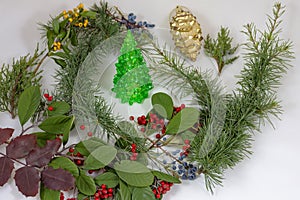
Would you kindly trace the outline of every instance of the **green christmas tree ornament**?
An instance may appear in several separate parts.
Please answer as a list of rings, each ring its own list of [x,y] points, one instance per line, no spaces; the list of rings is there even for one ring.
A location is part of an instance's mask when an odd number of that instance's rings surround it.
[[[128,102],[130,106],[131,105],[136,102],[137,103],[142,103],[144,99],[148,98],[148,93],[153,87],[151,77],[149,74],[149,70],[146,64],[140,49],[136,47],[137,44],[131,31],[129,29],[125,38],[120,51],[121,55],[118,58],[118,62],[115,64],[117,73],[115,75],[113,79],[114,87],[112,91],[116,93],[116,98],[120,98],[122,103]]]

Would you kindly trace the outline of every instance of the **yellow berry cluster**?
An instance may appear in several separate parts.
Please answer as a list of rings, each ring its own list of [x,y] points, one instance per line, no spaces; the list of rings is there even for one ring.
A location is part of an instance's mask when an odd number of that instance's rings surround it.
[[[61,49],[61,43],[59,42],[54,42],[53,45],[53,50],[56,51],[57,51]]]
[[[87,19],[83,20],[80,16],[80,13],[84,11],[85,11],[84,6],[81,2],[79,5],[72,10],[67,11],[63,11],[63,18],[66,19],[71,23],[75,22],[75,24],[73,25],[80,27],[87,27],[89,22]]]

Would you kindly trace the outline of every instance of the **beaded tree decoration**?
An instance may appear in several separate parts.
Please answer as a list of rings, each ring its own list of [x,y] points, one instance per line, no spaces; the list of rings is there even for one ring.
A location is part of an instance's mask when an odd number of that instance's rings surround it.
[[[127,101],[131,105],[136,102],[141,104],[143,100],[148,97],[148,93],[153,87],[151,78],[149,74],[149,70],[146,65],[140,49],[136,47],[137,43],[135,40],[133,35],[129,29],[122,45],[121,50],[120,49],[121,54],[118,58],[118,62],[115,64],[117,73],[115,75],[113,79],[114,87],[112,91],[116,93],[116,98],[120,98],[122,103],[126,103]]]

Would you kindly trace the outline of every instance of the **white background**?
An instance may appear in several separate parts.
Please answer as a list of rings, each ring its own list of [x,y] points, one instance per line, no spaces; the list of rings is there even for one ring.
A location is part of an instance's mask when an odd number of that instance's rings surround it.
[[[282,38],[293,40],[296,59],[291,63],[295,66],[283,77],[282,84],[278,91],[278,97],[282,102],[284,113],[281,117],[281,121],[275,120],[275,130],[268,126],[262,128],[262,133],[255,134],[255,140],[253,144],[253,155],[239,164],[232,170],[228,170],[225,175],[224,187],[217,187],[214,195],[209,194],[205,189],[202,179],[193,182],[189,182],[174,187],[165,199],[170,200],[202,199],[209,200],[242,200],[265,199],[280,200],[284,199],[293,200],[300,199],[299,189],[300,171],[300,136],[299,132],[300,96],[300,73],[298,56],[300,49],[300,29],[299,25],[300,13],[300,0],[286,0],[281,2],[286,6],[286,13],[283,18],[283,29]],[[270,14],[275,0],[253,0],[249,1],[235,0],[218,1],[214,0],[150,0],[120,0],[118,1],[107,1],[112,5],[116,5],[125,13],[135,12],[140,20],[146,20],[161,28],[167,28],[169,12],[177,5],[183,5],[191,9],[192,13],[196,15],[202,27],[204,36],[209,33],[213,35],[219,30],[220,26],[227,26],[238,43],[245,43],[245,38],[241,31],[246,23],[253,22],[260,28],[264,28],[266,14]],[[17,57],[33,52],[37,42],[42,42],[41,37],[38,22],[46,23],[50,15],[54,16],[63,10],[71,9],[79,4],[79,0],[1,0],[0,5],[0,63],[10,63],[13,57]],[[242,67],[243,60],[239,59],[235,64],[227,67],[220,78],[229,90],[234,87],[235,77]],[[13,180],[0,189],[0,199],[13,200],[27,199],[18,193]],[[43,80],[45,88],[52,88],[53,79],[48,76],[54,73],[54,64],[47,61],[43,68],[48,77]],[[0,127],[17,127],[17,122],[10,119],[6,113],[0,113]],[[204,67],[214,67],[213,62],[203,62],[200,57],[195,64]],[[97,0],[81,1],[87,6],[98,2]]]

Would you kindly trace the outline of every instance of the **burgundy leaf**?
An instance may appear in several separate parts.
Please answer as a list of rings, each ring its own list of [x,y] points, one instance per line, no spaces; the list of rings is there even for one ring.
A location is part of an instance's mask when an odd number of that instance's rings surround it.
[[[26,159],[26,163],[29,165],[35,166],[38,167],[42,167],[48,164],[52,158],[55,153],[57,153],[58,150],[61,144],[61,140],[57,139],[53,140],[48,140],[45,146],[41,148],[39,147],[37,147],[30,152]]]
[[[0,186],[2,186],[8,181],[11,176],[12,171],[14,168],[14,162],[10,159],[7,157],[1,157],[0,160]]]
[[[54,169],[51,167],[49,167],[42,171],[42,181],[46,188],[47,187],[48,189],[57,190],[63,190],[65,191],[70,189],[74,187],[75,185],[75,179],[70,172],[67,171],[59,168],[60,169]]]
[[[0,128],[0,145],[6,142],[12,135],[14,131],[15,130],[10,128],[6,128],[4,129]]]
[[[8,157],[16,159],[22,158],[28,155],[30,151],[34,149],[35,148],[37,143],[37,139],[36,135],[30,134],[32,135],[26,135],[17,137],[13,140],[10,143],[6,148],[6,152],[8,156]]]
[[[20,192],[26,196],[26,197],[31,196],[36,196],[37,192],[38,193],[40,177],[39,176],[39,172],[36,168],[32,167],[25,166],[17,170],[14,178],[15,180],[15,182]]]

